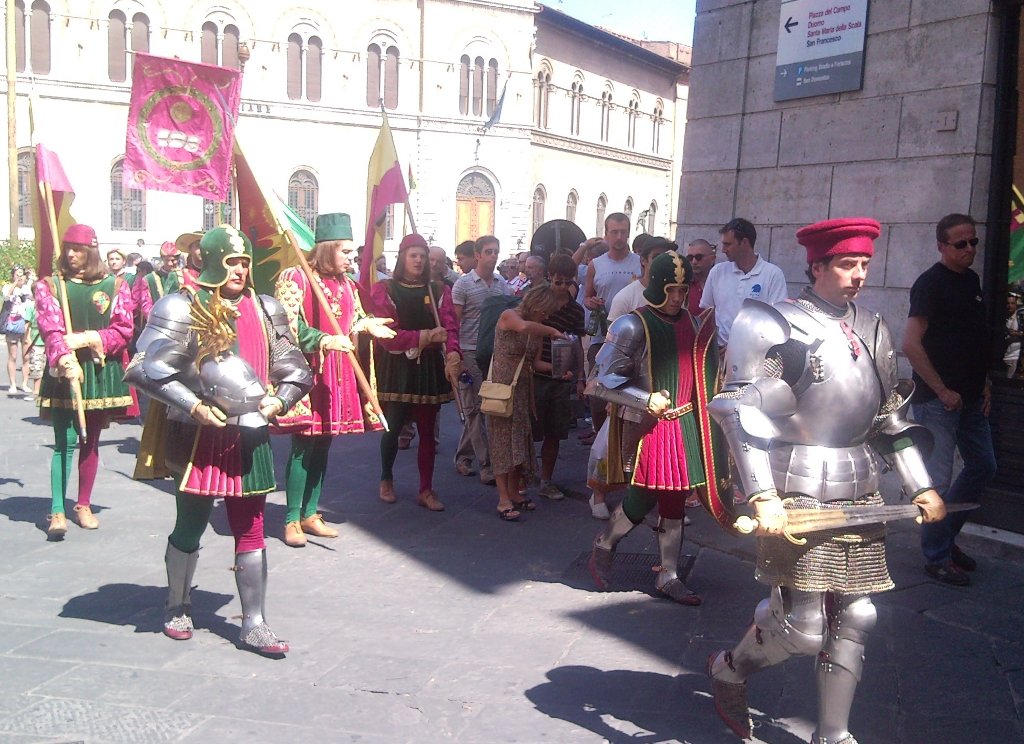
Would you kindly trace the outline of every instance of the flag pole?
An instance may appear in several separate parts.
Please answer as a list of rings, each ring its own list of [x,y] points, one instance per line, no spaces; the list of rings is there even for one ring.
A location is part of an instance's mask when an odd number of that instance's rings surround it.
[[[60,238],[57,234],[58,230],[52,191],[50,184],[40,180],[37,185],[44,196],[49,227],[55,247],[59,244]],[[86,435],[86,420],[81,382],[76,378],[69,380],[73,404],[77,417],[83,442]],[[62,274],[55,272],[56,277],[55,281],[60,290],[57,294],[63,294],[63,300],[61,304],[65,329],[65,333],[69,334],[73,332],[71,321],[70,303],[66,285]]]

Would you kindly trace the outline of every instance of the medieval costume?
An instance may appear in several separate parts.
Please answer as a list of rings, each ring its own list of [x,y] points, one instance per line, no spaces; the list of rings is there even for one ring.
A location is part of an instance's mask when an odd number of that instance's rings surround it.
[[[399,447],[399,436],[404,422],[415,420],[418,431],[426,433],[420,439],[417,456],[419,475],[418,503],[434,512],[445,509],[432,488],[436,443],[432,434],[441,404],[453,400],[451,377],[456,377],[461,367],[459,328],[449,288],[441,282],[430,280],[429,248],[424,237],[414,233],[403,238],[393,278],[376,283],[371,292],[374,305],[382,316],[392,319],[395,338],[378,340],[375,354],[378,394],[390,427],[381,440],[381,499],[394,504],[393,467]],[[413,279],[406,264],[410,249],[422,252],[422,274]],[[443,342],[433,341],[432,334],[443,335],[447,334]]]
[[[43,415],[49,415],[53,425],[55,444],[51,469],[51,513],[49,519],[48,536],[52,539],[62,539],[67,530],[64,504],[76,442],[80,436],[78,499],[74,511],[77,524],[89,530],[100,526],[89,505],[99,461],[98,445],[101,433],[112,414],[123,414],[133,401],[123,380],[124,369],[120,360],[132,335],[132,304],[128,285],[122,278],[109,275],[100,259],[95,231],[86,225],[76,223],[67,230],[63,239],[57,274],[37,282],[36,290],[37,323],[44,342],[48,369],[41,382],[39,404]],[[86,431],[76,430],[77,406],[85,410]]]
[[[138,342],[138,351],[125,376],[130,383],[167,406],[164,459],[177,478],[177,520],[169,538],[165,557],[169,588],[164,634],[179,641],[192,637],[190,592],[200,544],[216,498],[224,498],[228,521],[235,539],[235,575],[242,607],[241,644],[262,653],[281,654],[289,649],[267,626],[264,614],[267,573],[263,518],[266,494],[276,488],[267,420],[287,410],[310,389],[312,375],[290,332],[284,311],[275,299],[254,293],[247,278],[253,251],[247,237],[226,224],[208,232],[201,242],[204,269],[198,278],[199,290],[186,289],[163,298],[154,305],[147,325]],[[146,433],[140,459],[145,456]]]
[[[925,431],[904,418],[914,384],[899,379],[890,330],[878,314],[865,311],[852,302],[860,288],[880,227],[874,219],[835,219],[801,228],[796,237],[806,248],[814,284],[798,298],[773,305],[747,300],[733,324],[726,359],[725,387],[709,407],[727,437],[742,487],[757,515],[759,538],[756,579],[771,586],[771,595],[757,606],[752,627],[733,650],[713,653],[707,661],[717,711],[730,728],[741,737],[749,738],[751,726],[746,699],[746,680],[757,671],[796,655],[817,655],[818,719],[812,742],[856,744],[847,727],[850,709],[863,666],[864,645],[877,617],[869,594],[893,588],[885,561],[885,523],[813,532],[798,540],[786,531],[788,509],[831,510],[880,504],[878,454],[900,475],[905,490],[930,520],[944,508],[929,479],[917,445]]]
[[[147,322],[152,306],[163,297],[178,291],[182,284],[182,277],[180,269],[176,268],[170,259],[176,259],[179,254],[174,243],[168,241],[161,244],[160,253],[164,265],[142,277],[137,278],[132,284],[132,293],[135,306],[137,320],[141,326]],[[195,286],[193,282],[190,286]]]
[[[274,425],[274,432],[292,434],[292,448],[286,471],[287,510],[284,539],[292,548],[306,545],[305,534],[333,538],[339,533],[327,525],[317,510],[332,441],[338,435],[380,430],[382,425],[377,416],[367,410],[354,367],[352,334],[367,332],[373,334],[394,335],[377,319],[367,316],[359,300],[356,284],[346,274],[353,249],[350,217],[346,213],[319,214],[316,224],[314,253],[310,257],[313,280],[329,305],[323,306],[304,271],[298,268],[285,269],[278,278],[276,294],[286,312],[291,329],[314,372],[312,389],[286,414],[278,418]],[[341,264],[337,263],[336,254],[341,254]]]
[[[723,466],[705,408],[714,390],[718,358],[713,310],[695,318],[685,306],[685,294],[693,274],[687,259],[670,250],[653,260],[644,296],[649,304],[617,319],[608,331],[606,341],[596,358],[597,372],[590,393],[613,404],[609,431],[609,483],[628,473],[628,495],[612,514],[607,528],[595,541],[589,568],[598,586],[605,591],[611,586],[613,557],[616,546],[657,503],[660,517],[658,532],[661,564],[655,586],[661,593],[682,604],[699,605],[702,599],[687,588],[676,574],[683,533],[684,504],[691,491],[700,488],[717,502],[717,474]],[[676,298],[670,306],[670,290],[676,289]],[[622,456],[617,464],[614,455]]]
[[[200,242],[205,233],[201,231],[180,234],[175,242],[175,247],[180,255],[178,267],[175,271],[179,286],[193,288],[198,288],[198,278],[203,269],[203,262]]]

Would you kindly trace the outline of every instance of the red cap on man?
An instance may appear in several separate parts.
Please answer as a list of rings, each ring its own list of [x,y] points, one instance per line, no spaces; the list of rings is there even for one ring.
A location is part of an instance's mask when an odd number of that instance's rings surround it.
[[[862,255],[873,256],[874,250],[873,241],[879,237],[881,229],[880,223],[873,219],[864,217],[825,220],[806,226],[797,231],[796,236],[799,243],[806,248],[808,264],[840,255]]]
[[[76,223],[68,228],[64,234],[62,242],[95,247],[98,243],[95,231],[92,227],[81,223]]]
[[[176,244],[170,241],[165,241],[160,248],[160,253],[161,257],[177,257],[178,251]]]
[[[427,242],[422,236],[416,233],[412,233],[403,237],[400,243],[399,250],[403,251],[409,248],[417,246],[429,249]]]

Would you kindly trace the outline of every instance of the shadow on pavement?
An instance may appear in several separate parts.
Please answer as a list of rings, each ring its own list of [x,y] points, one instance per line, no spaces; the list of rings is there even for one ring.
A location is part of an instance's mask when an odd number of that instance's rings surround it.
[[[562,666],[547,672],[548,682],[529,689],[524,693],[540,712],[591,731],[613,744],[678,741],[705,744],[731,744],[738,739],[719,722],[707,689],[707,681],[703,675],[683,674],[675,677],[658,673],[621,670],[604,671],[588,666]],[[776,744],[796,744],[804,742],[769,718],[755,714],[753,718],[759,740]],[[709,728],[721,727],[718,734],[709,734]]]
[[[146,586],[120,583],[102,585],[98,590],[68,599],[58,617],[83,619],[120,626],[135,626],[135,633],[161,633],[163,624],[163,610],[167,596],[167,587]],[[232,601],[233,597],[229,595],[197,589],[192,590],[193,621],[196,627],[204,629],[232,643],[238,643],[239,628],[216,614],[217,610]]]
[[[51,499],[47,497],[13,496],[0,500],[0,514],[7,516],[10,521],[32,524],[45,535],[48,525],[47,515],[51,512]],[[68,521],[73,521],[72,507],[75,505],[73,500],[67,500],[65,505]],[[98,517],[107,508],[93,503],[90,508]]]

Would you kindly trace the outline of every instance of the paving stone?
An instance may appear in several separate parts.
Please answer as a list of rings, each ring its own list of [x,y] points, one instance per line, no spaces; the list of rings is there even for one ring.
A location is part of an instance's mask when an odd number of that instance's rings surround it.
[[[208,678],[195,674],[187,674],[156,670],[149,670],[123,666],[111,666],[96,664],[81,664],[45,684],[45,693],[48,697],[85,700],[97,703],[160,709],[170,707],[190,689],[207,682]]]
[[[0,729],[16,733],[114,743],[157,742],[174,742],[182,732],[195,726],[200,720],[198,716],[178,710],[154,710],[141,707],[129,707],[108,705],[98,706],[86,701],[62,699],[45,699],[26,710],[0,721]]]

